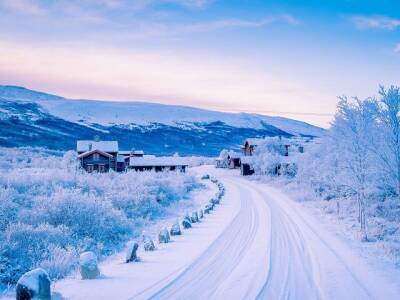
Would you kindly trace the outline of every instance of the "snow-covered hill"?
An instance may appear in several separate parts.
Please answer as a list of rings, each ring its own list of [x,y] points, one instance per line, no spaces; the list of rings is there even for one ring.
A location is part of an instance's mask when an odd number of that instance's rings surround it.
[[[307,135],[318,136],[323,134],[324,130],[318,127],[303,122],[281,117],[274,117],[243,113],[230,113],[207,110],[184,106],[167,105],[142,102],[120,102],[85,100],[72,100],[15,86],[0,86],[0,97],[10,100],[28,100],[37,102],[43,107],[52,115],[69,121],[90,124],[97,124],[106,126],[136,124],[137,125],[148,125],[153,123],[157,123],[172,126],[179,126],[186,124],[222,122],[230,126],[244,128],[263,129],[267,125],[271,125],[291,134],[298,135]]]
[[[121,146],[126,149],[136,148],[157,154],[172,154],[176,152],[186,155],[217,155],[222,148],[237,148],[246,138],[251,137],[302,135],[319,136],[323,134],[324,130],[306,123],[285,118],[242,113],[237,114],[213,111],[183,106],[166,105],[140,102],[117,102],[89,100],[72,100],[15,86],[0,86],[0,146],[14,147],[19,146],[37,146],[63,150],[75,148],[76,139],[89,139],[96,135],[103,139],[115,139],[119,141]]]
[[[5,99],[12,100],[32,100],[36,101],[43,100],[55,100],[64,99],[64,98],[57,96],[37,91],[27,89],[23,87],[17,86],[4,85],[0,85],[0,97]]]

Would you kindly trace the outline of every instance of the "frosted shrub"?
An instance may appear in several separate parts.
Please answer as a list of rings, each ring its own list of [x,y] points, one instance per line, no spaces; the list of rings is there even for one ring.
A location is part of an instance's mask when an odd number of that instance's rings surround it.
[[[51,279],[59,279],[67,275],[70,271],[78,266],[78,254],[76,250],[72,246],[68,246],[65,248],[58,246],[52,245],[48,247],[49,254],[47,258],[40,262],[40,266],[47,271]]]
[[[14,194],[14,190],[9,188],[4,188],[0,187],[0,232],[3,232],[5,230],[9,223],[16,219],[16,218],[18,211],[18,205],[13,201],[12,196]]]
[[[29,271],[34,266],[38,266],[41,261],[51,258],[51,250],[53,246],[67,247],[71,239],[70,236],[71,232],[64,226],[56,227],[46,224],[42,224],[37,227],[21,223],[17,223],[9,226],[2,234],[2,241],[0,245],[0,250],[2,258],[0,262],[0,274],[2,282],[15,282],[21,274]]]
[[[281,173],[290,177],[295,176],[297,169],[291,164],[289,164],[289,167],[284,167],[287,162],[286,151],[284,145],[288,140],[284,138],[272,137],[266,137],[257,147],[253,156],[251,165],[252,165],[254,169],[256,174],[261,175],[276,175],[277,168],[282,165]]]
[[[132,229],[129,224],[128,220],[122,211],[115,210],[110,202],[102,200],[91,194],[81,195],[78,191],[63,190],[55,192],[49,200],[42,199],[28,212],[27,221],[32,220],[36,223],[44,222],[56,226],[63,225],[68,227],[76,238],[83,240],[83,238],[103,241],[111,246],[121,242],[125,235],[130,234]]]
[[[189,198],[189,192],[201,186],[193,175],[177,172],[167,172],[163,173],[145,172],[141,173],[131,172],[124,173],[88,174],[78,168],[75,152],[60,153],[52,151],[33,149],[12,149],[0,148],[0,281],[4,283],[15,282],[24,272],[37,267],[45,268],[51,278],[61,278],[77,266],[77,253],[84,251],[92,251],[100,257],[120,249],[125,241],[138,236],[146,224],[169,213],[166,207],[175,202]]]

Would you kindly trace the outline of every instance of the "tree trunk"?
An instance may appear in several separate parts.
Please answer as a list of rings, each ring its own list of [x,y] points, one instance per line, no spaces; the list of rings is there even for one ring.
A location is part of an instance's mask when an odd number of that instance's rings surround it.
[[[360,218],[361,236],[361,241],[363,242],[367,242],[368,240],[366,228],[366,221],[365,202],[365,197],[363,194],[360,198]]]

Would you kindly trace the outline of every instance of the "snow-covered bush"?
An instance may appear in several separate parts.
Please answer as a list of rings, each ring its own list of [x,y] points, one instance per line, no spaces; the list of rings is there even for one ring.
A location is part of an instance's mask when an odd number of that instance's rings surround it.
[[[63,155],[61,153],[34,149],[12,149],[0,148],[0,283],[16,282],[20,275],[35,267],[43,267],[51,278],[59,278],[64,276],[78,265],[78,254],[84,251],[92,251],[101,256],[120,249],[125,241],[138,236],[146,224],[169,213],[166,207],[175,202],[189,198],[189,192],[201,186],[196,178],[188,173],[172,172],[159,173],[151,172],[136,173],[136,172],[97,174],[88,174],[79,169],[75,159],[76,153],[68,152]]]
[[[41,261],[49,260],[53,254],[54,247],[58,246],[66,249],[71,242],[71,233],[67,227],[62,226],[56,227],[43,223],[36,227],[21,223],[15,223],[9,225],[6,230],[2,232],[0,248],[1,253],[0,266],[0,278],[2,282],[15,282],[19,276],[28,271],[33,267],[40,266]]]
[[[257,175],[285,175],[291,177],[295,176],[297,169],[295,162],[296,161],[295,157],[287,157],[288,152],[285,146],[291,143],[290,139],[285,138],[281,137],[266,137],[257,147],[254,152],[251,162],[252,167]]]

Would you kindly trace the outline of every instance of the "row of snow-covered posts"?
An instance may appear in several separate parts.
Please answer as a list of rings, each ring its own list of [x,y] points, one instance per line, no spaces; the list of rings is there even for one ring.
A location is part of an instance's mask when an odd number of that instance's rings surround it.
[[[28,300],[32,299],[43,300],[47,300],[51,299],[51,281],[46,271],[41,268],[37,268],[22,275],[18,281],[16,287],[16,300]],[[183,228],[188,229],[192,228],[192,224],[200,222],[205,216],[205,214],[210,214],[220,202],[225,192],[223,184],[216,179],[212,178],[208,175],[204,175],[201,179],[205,180],[209,179],[218,186],[218,191],[216,194],[203,209],[198,210],[184,216],[181,222]],[[97,279],[100,275],[100,270],[98,264],[98,260],[95,254],[90,251],[80,254],[79,267],[80,275],[83,280],[92,279]],[[172,225],[170,229],[164,228],[158,233],[158,240],[159,244],[164,243],[169,243],[172,236],[182,235],[181,224],[177,222]],[[139,247],[139,243],[134,241],[128,242],[125,263],[136,262],[140,260],[137,254]],[[144,251],[155,251],[156,247],[151,237],[145,234],[142,238],[142,243]]]
[[[182,218],[181,224],[184,229],[188,229],[192,228],[192,223],[199,223],[204,218],[205,214],[210,214],[213,209],[214,211],[215,205],[220,204],[221,199],[225,193],[225,189],[222,183],[220,183],[216,178],[212,178],[208,175],[203,175],[202,180],[209,179],[218,186],[218,191],[216,195],[206,204],[204,208],[197,211],[193,211],[191,215],[187,214]],[[158,235],[158,240],[159,244],[165,243],[166,244],[170,242],[171,236],[175,236],[182,235],[181,225],[178,221],[171,225],[169,230],[166,228],[161,229]],[[126,263],[134,262],[139,261],[139,257],[137,256],[137,252],[139,248],[139,243],[131,241],[128,244],[126,255]],[[155,251],[156,249],[155,245],[153,241],[150,236],[146,235],[142,236],[143,249],[146,251]]]

